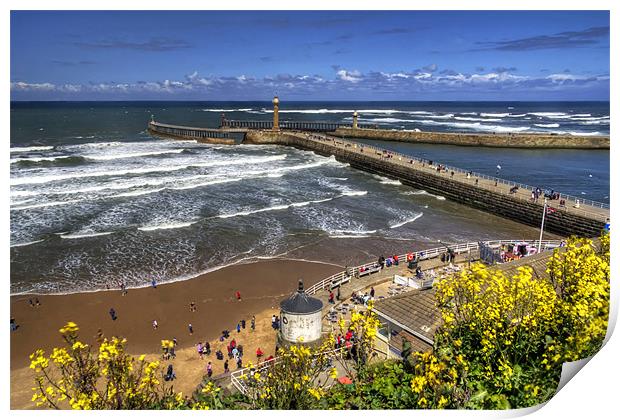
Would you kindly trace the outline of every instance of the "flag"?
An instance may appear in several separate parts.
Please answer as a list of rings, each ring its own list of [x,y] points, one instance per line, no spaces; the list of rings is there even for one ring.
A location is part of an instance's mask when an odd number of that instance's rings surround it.
[[[548,215],[556,212],[556,209],[552,207],[547,207],[546,214]]]

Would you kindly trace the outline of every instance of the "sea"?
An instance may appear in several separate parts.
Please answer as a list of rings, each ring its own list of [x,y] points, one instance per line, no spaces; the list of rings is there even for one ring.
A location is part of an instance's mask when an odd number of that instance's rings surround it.
[[[404,186],[397,181],[359,171],[330,157],[276,145],[212,145],[150,136],[146,129],[149,120],[181,125],[218,127],[223,113],[227,119],[268,120],[272,118],[271,102],[12,102],[10,149],[10,294],[41,293],[70,293],[118,288],[120,282],[132,287],[183,280],[232,264],[276,258],[289,258],[353,266],[386,255],[451,243],[497,238],[537,238],[538,230],[469,208],[428,192]],[[609,102],[281,102],[280,120],[350,122],[354,111],[360,114],[359,122],[377,124],[380,128],[451,132],[522,133],[544,132],[580,136],[609,135]],[[609,204],[610,178],[609,150],[547,150],[478,148],[359,140],[468,170],[554,190]]]

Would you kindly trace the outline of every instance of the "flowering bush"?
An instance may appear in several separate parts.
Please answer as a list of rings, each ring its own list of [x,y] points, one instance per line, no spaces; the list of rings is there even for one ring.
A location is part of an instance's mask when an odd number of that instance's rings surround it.
[[[184,397],[181,393],[175,393],[172,388],[164,385],[162,381],[163,373],[158,361],[148,362],[143,354],[136,359],[125,351],[126,340],[115,337],[110,339],[102,338],[95,352],[91,346],[80,341],[78,334],[79,328],[74,322],[68,322],[60,331],[66,343],[64,347],[54,349],[48,357],[43,350],[36,350],[30,357],[30,368],[35,371],[35,392],[32,399],[38,407],[43,405],[57,409],[65,408],[80,409],[157,409],[210,408],[204,401],[194,401]],[[215,389],[207,387],[205,394],[217,394]]]

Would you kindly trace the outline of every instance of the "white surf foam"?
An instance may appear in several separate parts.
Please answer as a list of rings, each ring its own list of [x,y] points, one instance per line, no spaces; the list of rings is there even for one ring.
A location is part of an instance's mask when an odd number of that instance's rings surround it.
[[[175,223],[167,223],[158,225],[148,226],[139,227],[138,230],[143,231],[150,231],[161,230],[174,229],[188,227],[197,222],[195,221],[191,222]]]
[[[272,211],[284,210],[293,207],[304,207],[311,204],[321,203],[330,201],[338,197],[330,197],[330,198],[300,202],[272,206],[265,208],[253,210],[244,211],[235,213],[227,214],[222,214],[215,217],[219,218],[223,218],[223,219],[241,216],[247,216],[253,214]]]
[[[111,234],[114,232],[97,232],[87,231],[85,232],[80,232],[69,234],[63,234],[59,235],[61,238],[66,239],[77,239],[91,237],[106,236]]]
[[[29,209],[33,209],[46,207],[50,207],[66,205],[79,202],[84,200],[70,200],[66,201],[63,201],[49,202],[23,206],[11,207],[11,211],[25,210]]]
[[[548,124],[534,124],[534,126],[544,128],[558,128],[559,126],[559,124],[557,123],[552,123]]]
[[[412,222],[418,219],[423,216],[423,213],[420,213],[415,216],[411,218],[405,220],[401,222],[391,225],[390,228],[392,229],[400,227],[404,225]]]
[[[531,112],[526,114],[531,115],[542,117],[556,118],[564,116],[568,115],[567,114],[563,112]]]
[[[39,151],[51,150],[55,147],[51,146],[33,146],[29,147],[11,147],[10,149],[10,153],[18,153],[22,152]]]
[[[285,159],[287,154],[255,158],[247,158],[200,163],[194,162],[189,162],[182,165],[170,166],[154,166],[143,168],[127,169],[106,171],[94,172],[84,172],[70,173],[58,175],[51,175],[31,177],[22,177],[10,180],[10,185],[17,185],[38,184],[68,179],[112,176],[161,172],[171,172],[196,167],[232,166],[271,162]]]
[[[345,191],[341,193],[344,196],[362,196],[367,194],[367,191]]]
[[[499,132],[503,132],[507,133],[512,132],[519,132],[528,130],[531,127],[518,126],[520,127],[515,127],[496,125],[484,125],[478,122],[473,123],[455,122],[438,121],[430,120],[423,120],[419,123],[430,125],[442,125],[454,127],[459,128],[463,128],[472,129],[476,131]]]
[[[438,200],[445,200],[445,198],[444,196],[432,194],[424,190],[417,190],[419,191],[414,191],[405,193],[405,194],[410,195],[425,195],[433,197],[437,199]]]
[[[38,243],[43,242],[43,239],[39,240],[28,242],[13,244],[10,245],[11,248],[18,247],[22,247],[32,245]]]
[[[252,111],[252,108],[240,108],[238,109],[202,109],[202,111],[207,112],[245,112]]]
[[[486,118],[466,117],[460,117],[458,116],[453,118],[456,120],[465,121],[470,121],[489,122],[499,122],[504,121],[500,118]]]
[[[112,160],[140,157],[153,156],[169,154],[178,154],[182,153],[185,149],[177,149],[175,150],[169,150],[146,152],[139,152],[122,154],[100,155],[85,155],[84,157],[88,159],[105,161]]]
[[[361,238],[368,237],[372,234],[376,233],[376,230],[335,230],[328,232],[330,238]]]
[[[70,156],[62,155],[64,156],[48,157],[40,157],[20,158],[16,158],[10,159],[10,163],[13,164],[26,161],[32,162],[49,161],[55,161],[55,160],[68,158],[72,156]]]
[[[479,115],[482,117],[507,117],[511,114],[509,113],[480,113]]]

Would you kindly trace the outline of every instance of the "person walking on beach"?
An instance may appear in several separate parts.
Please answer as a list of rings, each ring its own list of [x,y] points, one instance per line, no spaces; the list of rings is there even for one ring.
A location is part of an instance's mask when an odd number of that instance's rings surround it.
[[[238,323],[236,327],[237,333],[240,333],[241,327],[239,323]]]
[[[152,323],[153,328],[155,331],[158,327],[158,322],[155,320],[153,320]]]
[[[154,288],[158,287],[156,285],[156,281],[154,278],[151,282],[152,287]]]
[[[257,362],[260,363],[260,361],[264,353],[260,348],[259,346],[256,351]]]
[[[207,375],[210,379],[213,373],[212,369],[212,365],[210,361],[209,361],[206,368],[207,374]]]
[[[371,298],[374,298],[375,294],[375,292],[374,287],[371,287],[370,294]]]
[[[224,373],[229,373],[229,365],[228,360],[225,360],[224,365]]]
[[[246,322],[244,318],[242,321],[241,319],[241,325],[242,329],[245,329],[246,327]]]
[[[196,344],[197,352],[201,360],[203,359],[203,347],[202,342],[200,342]]]
[[[242,359],[240,356],[237,360],[237,367],[238,369],[242,368]]]
[[[193,335],[193,327],[191,323],[189,323],[188,326],[189,334],[192,335]]]
[[[241,295],[239,291],[236,291],[235,296],[236,294],[236,298],[239,302],[241,299]]]
[[[110,309],[109,313],[113,321],[115,321],[117,319],[116,312],[114,309],[115,308],[110,308]]]
[[[251,321],[251,327],[252,331],[254,331],[256,326],[255,320],[255,316],[253,314]]]
[[[336,298],[339,302],[341,299],[341,293],[340,293],[341,291],[340,284],[337,289],[337,293]]]
[[[335,303],[334,299],[334,295],[333,291],[331,292],[330,292],[328,301],[330,304],[334,304]]]

